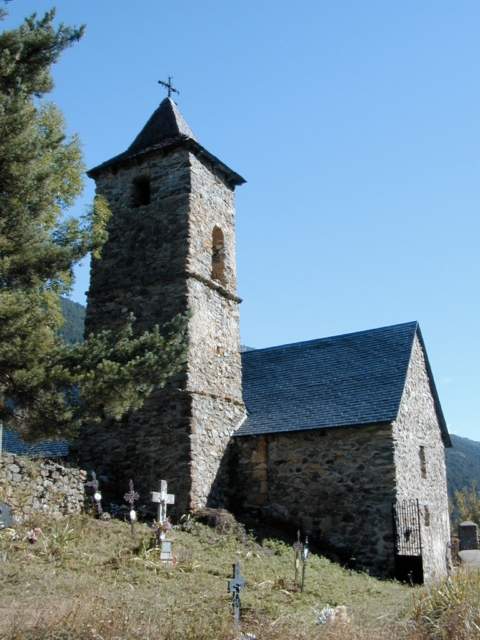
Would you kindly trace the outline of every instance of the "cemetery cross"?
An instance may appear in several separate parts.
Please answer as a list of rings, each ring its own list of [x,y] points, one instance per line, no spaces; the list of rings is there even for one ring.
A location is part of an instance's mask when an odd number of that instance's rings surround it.
[[[240,593],[245,586],[245,580],[241,573],[239,561],[233,564],[233,576],[228,582],[228,592],[232,594],[232,603],[234,618],[234,622],[237,627],[240,623],[240,612],[241,608]]]
[[[158,514],[157,521],[162,526],[167,518],[167,505],[171,505],[175,503],[175,498],[174,494],[168,494],[167,489],[167,481],[161,479],[160,487],[160,491],[158,492],[155,491],[151,492],[151,501],[158,504]]]
[[[131,478],[129,481],[129,491],[124,494],[124,500],[129,504],[130,508],[129,515],[131,527],[131,535],[134,536],[134,524],[137,519],[137,515],[134,507],[136,502],[139,498],[139,494],[135,491],[134,486],[133,480]]]
[[[160,561],[168,563],[174,563],[175,561],[172,549],[172,542],[166,539],[166,533],[172,528],[167,517],[167,505],[171,505],[175,503],[175,498],[174,494],[168,494],[168,486],[167,481],[161,479],[159,492],[151,491],[151,502],[158,504],[158,511],[156,527],[157,543],[160,543]]]
[[[88,482],[84,486],[92,490],[92,497],[96,512],[98,517],[101,517],[103,512],[102,505],[101,506],[102,495],[99,489],[99,483],[95,472],[91,470],[91,475],[92,479]]]

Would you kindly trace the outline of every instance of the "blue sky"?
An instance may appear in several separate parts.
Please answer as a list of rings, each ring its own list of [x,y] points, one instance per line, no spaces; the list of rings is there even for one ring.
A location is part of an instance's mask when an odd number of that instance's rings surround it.
[[[66,53],[55,69],[56,88],[51,98],[63,109],[70,132],[77,132],[82,140],[86,164],[91,167],[127,148],[164,95],[156,81],[172,74],[180,90],[179,107],[201,143],[248,180],[237,193],[238,262],[242,341],[257,348],[419,319],[449,427],[455,433],[480,440],[479,244],[480,164],[480,4],[474,0],[385,2],[380,0],[218,1],[100,0],[84,3],[60,0],[56,4],[59,21],[88,25],[84,40]],[[5,26],[17,25],[24,15],[49,9],[53,3],[42,0],[13,0]],[[72,298],[83,303],[88,284],[88,264],[80,267]],[[93,184],[86,178],[85,194],[73,211],[81,214],[93,196]]]

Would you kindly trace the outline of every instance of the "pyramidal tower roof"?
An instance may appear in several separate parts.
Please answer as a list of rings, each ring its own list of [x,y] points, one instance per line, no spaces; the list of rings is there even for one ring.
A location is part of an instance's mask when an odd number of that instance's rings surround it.
[[[165,141],[165,140],[181,136],[195,140],[195,136],[174,102],[169,96],[162,101],[128,149],[127,152],[134,153],[141,151]]]
[[[232,186],[243,184],[245,180],[202,146],[198,142],[189,126],[183,117],[174,101],[169,96],[161,102],[159,106],[153,113],[143,128],[126,151],[87,171],[88,176],[94,178],[107,169],[128,164],[134,161],[140,161],[144,156],[159,152],[167,152],[177,147],[182,147],[186,148],[196,155],[200,160],[208,164],[223,177]]]

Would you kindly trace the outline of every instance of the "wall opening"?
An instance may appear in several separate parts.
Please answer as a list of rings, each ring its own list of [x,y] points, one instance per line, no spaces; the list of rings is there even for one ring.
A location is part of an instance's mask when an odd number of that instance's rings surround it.
[[[212,233],[212,248],[211,271],[211,278],[225,284],[225,253],[224,236],[222,231],[219,227],[215,226]]]
[[[151,192],[150,179],[146,176],[142,176],[134,179],[132,186],[132,206],[137,207],[144,206],[150,204],[151,200]]]
[[[430,525],[430,513],[429,509],[427,505],[424,505],[424,523],[426,527],[429,527]]]
[[[420,446],[419,449],[420,469],[422,478],[427,478],[427,472],[425,446]]]
[[[394,520],[395,548],[395,578],[400,581],[412,584],[422,584],[424,579],[423,572],[422,543],[421,537],[420,514],[420,507],[418,499],[406,499],[396,503],[393,510]]]

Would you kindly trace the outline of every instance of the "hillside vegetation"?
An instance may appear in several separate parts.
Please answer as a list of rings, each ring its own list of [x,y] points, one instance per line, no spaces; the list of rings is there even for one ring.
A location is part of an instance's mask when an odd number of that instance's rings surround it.
[[[84,306],[69,299],[61,297],[61,307],[64,318],[64,323],[59,332],[63,339],[69,344],[75,344],[83,341],[84,334],[85,314],[86,311]]]
[[[454,491],[463,489],[470,486],[475,482],[480,489],[480,443],[457,435],[451,435],[453,448],[447,450],[447,465],[449,492],[452,496]]]
[[[293,587],[293,548],[275,540],[266,540],[260,545],[240,528],[221,531],[191,520],[186,522],[188,531],[176,527],[171,534],[177,559],[176,567],[166,567],[159,562],[158,553],[152,546],[151,532],[146,525],[138,525],[135,538],[131,537],[128,524],[120,521],[99,521],[86,514],[51,522],[37,520],[17,528],[16,535],[10,530],[0,531],[0,574],[2,596],[0,600],[0,638],[7,640],[202,640],[229,640],[239,636],[234,633],[227,584],[234,562],[239,559],[247,586],[242,596],[242,631],[256,634],[257,639],[418,640],[480,638],[473,625],[480,623],[474,604],[480,592],[478,575],[461,577],[431,592],[388,581],[379,581],[365,574],[351,572],[313,553],[308,563],[304,594]],[[347,607],[348,620],[328,625],[318,625],[319,614],[326,605],[343,605]],[[454,635],[441,632],[442,628],[454,630]],[[29,542],[33,532],[38,537],[35,543]],[[468,622],[468,635],[462,635]]]

